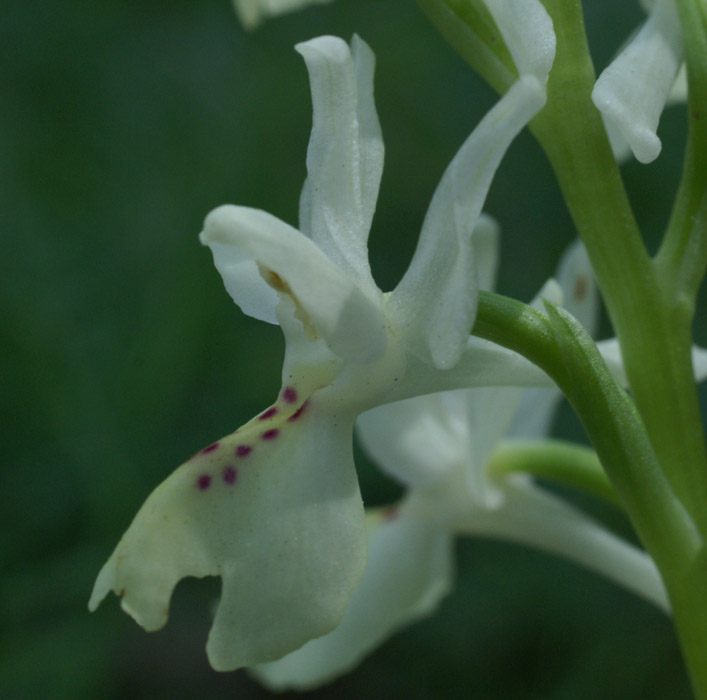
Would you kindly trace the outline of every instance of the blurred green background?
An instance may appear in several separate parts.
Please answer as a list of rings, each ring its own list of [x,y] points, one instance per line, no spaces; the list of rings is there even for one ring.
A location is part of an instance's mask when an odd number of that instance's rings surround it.
[[[230,300],[197,237],[205,213],[225,201],[259,207],[295,224],[311,116],[306,72],[292,45],[320,34],[362,35],[377,53],[377,101],[387,149],[381,195],[371,237],[372,266],[382,288],[391,289],[406,267],[429,200],[446,164],[495,97],[447,47],[411,0],[342,0],[269,22],[252,35],[241,29],[227,0],[3,0],[0,9],[0,188],[1,429],[5,455],[0,472],[0,700],[68,699],[139,700],[270,697],[246,673],[218,674],[207,666],[204,647],[217,580],[183,581],[175,593],[168,627],[148,636],[123,614],[113,596],[92,616],[85,607],[96,574],[148,493],[194,450],[235,429],[272,400],[278,389],[283,344],[278,329],[243,316]],[[465,541],[458,544],[459,584],[434,617],[394,637],[351,675],[312,694],[313,698],[565,698],[678,699],[690,697],[671,625],[661,613],[591,574],[544,555],[500,543]],[[510,148],[485,207],[500,220],[504,236],[499,290],[528,300],[550,273],[574,233],[543,154],[526,133]],[[628,188],[651,246],[666,219],[680,167],[684,110],[677,108],[663,119],[664,153],[653,166],[625,165]],[[597,68],[602,68],[642,15],[637,3],[593,0],[587,4],[587,23]],[[366,503],[389,502],[400,492],[357,453]],[[558,419],[557,433],[582,440],[581,430],[566,408]],[[697,338],[707,345],[703,296]],[[621,528],[626,526],[615,513],[597,512]]]

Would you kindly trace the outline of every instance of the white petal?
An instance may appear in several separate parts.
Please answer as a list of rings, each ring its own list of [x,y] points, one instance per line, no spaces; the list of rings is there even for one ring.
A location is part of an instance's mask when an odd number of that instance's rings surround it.
[[[399,629],[431,613],[450,588],[452,573],[452,542],[449,534],[402,513],[398,516],[393,516],[374,527],[369,540],[369,557],[364,577],[350,604],[342,623],[330,634],[310,642],[297,651],[273,663],[262,665],[255,669],[255,675],[271,688],[279,690],[290,688],[305,690],[326,682],[352,669],[371,651]]]
[[[384,472],[409,487],[422,488],[428,486],[459,466],[464,455],[461,451],[459,429],[465,431],[464,412],[451,413],[446,399],[449,395],[437,393],[401,401],[372,409],[359,417],[356,424],[356,432],[364,450]]]
[[[545,85],[555,56],[556,41],[551,18],[539,0],[483,0],[494,19],[512,56],[517,69],[520,75],[533,75]]]
[[[386,345],[386,322],[381,309],[375,301],[365,294],[327,258],[317,246],[299,232],[266,212],[249,208],[225,205],[208,214],[201,237],[202,243],[211,246],[216,260],[216,265],[223,277],[229,293],[235,292],[234,300],[239,306],[246,297],[240,277],[244,262],[230,268],[231,254],[224,256],[224,251],[234,247],[237,252],[232,256],[240,260],[250,257],[250,264],[277,290],[290,296],[298,307],[298,318],[313,336],[321,335],[335,354],[343,358],[359,362],[373,361],[384,353]]]
[[[592,95],[593,101],[608,122],[612,122],[629,144],[636,158],[643,163],[649,163],[659,156],[661,144],[656,132],[660,117],[682,61],[682,45],[680,24],[674,0],[657,0],[647,22],[623,51],[602,73],[596,83]]]
[[[556,275],[557,280],[562,290],[563,296],[562,305],[568,311],[579,321],[593,337],[597,332],[599,319],[599,302],[598,293],[589,257],[582,242],[578,240],[565,251],[560,261]]]
[[[517,353],[483,339],[471,336],[468,340],[459,362],[450,370],[441,371],[414,357],[408,359],[408,369],[404,377],[386,397],[386,402],[391,402],[431,393],[463,388],[492,386],[555,387],[554,383],[544,371]]]
[[[216,670],[229,670],[278,658],[332,629],[339,622],[365,568],[365,534],[363,510],[351,453],[352,416],[333,416],[327,406],[318,406],[316,393],[300,411],[295,388],[289,387],[274,407],[234,433],[206,449],[179,468],[151,494],[99,574],[88,606],[93,611],[111,589],[122,598],[122,607],[149,631],[161,628],[166,622],[172,589],[182,577],[222,576],[222,595],[207,645],[209,660]]]
[[[311,4],[323,4],[332,0],[233,0],[236,11],[241,21],[246,28],[252,29],[269,17],[296,10]]]
[[[367,241],[378,194],[383,164],[384,148],[373,96],[374,56],[367,44],[355,35],[350,47],[341,39],[329,35],[298,44],[296,48],[305,59],[309,73],[313,105],[313,126],[307,157],[308,176],[300,200],[300,227],[339,267],[365,287],[375,289],[368,262]]]
[[[607,119],[604,113],[601,114],[605,130],[607,134],[614,158],[620,165],[628,161],[632,154],[630,146],[619,129],[618,124],[611,120]]]
[[[536,487],[523,478],[506,479],[504,490],[505,499],[501,508],[491,511],[474,508],[459,525],[460,532],[476,536],[482,536],[518,542],[567,558],[608,578],[666,610],[669,606],[666,593],[656,566],[648,555],[623,540],[575,508]]]
[[[223,280],[227,292],[245,314],[257,319],[275,324],[277,320],[275,310],[279,300],[279,296],[275,289],[264,280],[253,257],[242,249],[232,245],[216,243],[210,243],[210,247],[213,255],[214,263]]]
[[[440,368],[447,369],[455,365],[463,352],[475,317],[477,296],[477,284],[473,246],[470,241],[493,177],[502,157],[514,138],[545,103],[545,89],[534,77],[527,76],[519,79],[484,118],[462,146],[445,173],[435,193],[426,216],[417,249],[407,272],[390,298],[391,315],[404,333],[408,334],[411,351]]]

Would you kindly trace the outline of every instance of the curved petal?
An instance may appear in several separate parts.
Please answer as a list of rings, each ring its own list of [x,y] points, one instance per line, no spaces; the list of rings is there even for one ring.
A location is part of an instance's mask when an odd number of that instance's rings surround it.
[[[477,296],[477,274],[475,270],[474,249],[470,241],[493,177],[502,157],[514,138],[545,103],[545,88],[533,77],[527,76],[519,79],[484,118],[463,145],[447,169],[434,195],[425,219],[416,252],[408,270],[389,300],[392,318],[408,337],[412,352],[441,369],[448,369],[457,363],[464,349],[475,317]]]
[[[607,120],[604,114],[602,114],[605,129],[607,133],[614,156],[618,163],[622,164],[628,160],[631,155],[631,148],[613,121]],[[674,105],[683,104],[687,102],[688,94],[687,73],[685,63],[683,62],[675,80],[668,95],[665,105],[667,107]]]
[[[332,0],[233,0],[236,11],[243,25],[248,29],[253,29],[263,21],[269,17],[296,10],[311,4],[323,4]]]
[[[599,76],[592,93],[592,100],[608,122],[613,123],[629,144],[637,160],[643,163],[652,162],[660,154],[661,144],[656,132],[660,117],[682,61],[682,44],[680,24],[674,0],[657,0],[646,23],[629,44]]]
[[[384,148],[373,96],[374,56],[367,44],[355,35],[350,48],[340,37],[322,36],[297,45],[296,49],[304,58],[309,72],[313,106],[313,125],[307,156],[307,177],[300,200],[300,227],[327,255],[340,268],[368,290],[377,289],[372,279],[368,259],[367,242],[382,173]]]
[[[311,641],[295,652],[273,663],[262,665],[253,670],[255,675],[269,687],[278,690],[289,688],[304,690],[324,683],[352,669],[370,652],[400,628],[432,613],[442,598],[450,589],[453,569],[451,536],[443,530],[435,528],[415,518],[406,516],[403,510],[398,517],[372,516],[380,522],[372,526],[369,542],[369,556],[365,574],[340,625],[328,635]]]
[[[535,486],[520,475],[505,480],[503,491],[505,498],[499,510],[472,509],[458,523],[458,531],[468,535],[489,537],[521,543],[564,557],[600,574],[665,610],[669,609],[667,595],[655,564],[646,553],[631,545],[569,504]]]
[[[279,301],[279,296],[275,289],[267,283],[261,274],[253,257],[245,251],[235,246],[221,243],[210,243],[210,247],[213,255],[214,265],[222,278],[227,292],[240,308],[244,314],[266,322],[276,324],[277,320],[275,310]]]
[[[545,8],[539,0],[483,0],[494,19],[512,56],[519,75],[534,75],[542,84],[546,83],[554,60],[556,44],[552,21]]]
[[[230,267],[231,257],[223,255],[224,250],[236,249],[239,261],[248,257],[251,270],[255,268],[274,289],[291,297],[298,308],[298,317],[313,338],[320,334],[337,356],[357,362],[369,362],[383,355],[387,343],[386,322],[380,307],[355,284],[313,243],[299,232],[265,211],[227,205],[216,209],[207,216],[200,240],[210,246],[229,293],[235,292],[234,300],[239,306],[247,294],[239,277],[244,263]]]
[[[277,404],[233,434],[207,448],[179,468],[151,494],[99,574],[88,606],[93,611],[111,589],[122,598],[122,608],[149,632],[165,625],[172,589],[182,577],[222,576],[222,595],[207,645],[209,660],[216,670],[231,670],[280,657],[337,626],[362,575],[366,560],[363,509],[352,458],[351,445],[352,417],[331,415],[331,411],[318,405],[316,394],[301,411],[288,386]]]

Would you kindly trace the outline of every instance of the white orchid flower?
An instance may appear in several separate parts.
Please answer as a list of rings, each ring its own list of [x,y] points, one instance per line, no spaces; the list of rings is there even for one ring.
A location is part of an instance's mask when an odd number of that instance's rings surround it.
[[[687,83],[684,65],[681,28],[675,0],[657,0],[643,5],[651,11],[646,22],[599,77],[592,92],[592,100],[602,114],[613,149],[619,160],[624,160],[628,147],[640,163],[649,163],[657,158],[661,150],[661,142],[656,133],[661,114],[667,103],[686,100]]]
[[[313,640],[282,659],[256,667],[252,672],[266,685],[277,690],[288,688],[305,690],[326,682],[348,671],[397,630],[431,613],[453,584],[453,540],[458,534],[515,541],[563,556],[614,579],[667,609],[666,595],[657,570],[649,556],[621,539],[574,507],[536,485],[526,474],[494,476],[487,469],[494,453],[510,439],[532,439],[546,436],[559,395],[559,390],[504,388],[462,390],[419,397],[376,408],[362,415],[356,426],[364,448],[386,473],[407,486],[407,494],[396,507],[369,511],[369,556],[366,571],[340,625],[329,634]],[[586,252],[576,244],[565,256],[558,271],[559,286],[552,280],[542,291],[544,297],[564,298],[566,307],[591,331],[596,324],[597,297]]]
[[[237,14],[243,25],[248,29],[253,29],[268,18],[287,13],[306,7],[308,5],[329,3],[332,0],[232,0]]]
[[[222,206],[208,215],[200,240],[210,247],[228,292],[246,314],[281,325],[287,343],[279,400],[233,434],[204,449],[179,468],[150,495],[99,574],[88,607],[94,610],[111,589],[122,598],[122,607],[149,631],[165,625],[172,589],[183,576],[221,576],[222,593],[206,648],[213,668],[226,671],[275,659],[332,630],[340,621],[366,567],[366,537],[363,508],[352,457],[352,428],[359,413],[385,402],[455,386],[547,383],[544,373],[510,351],[469,338],[478,298],[472,232],[490,228],[480,212],[495,170],[513,138],[544,105],[547,76],[554,53],[554,35],[549,17],[538,0],[498,2],[507,35],[514,37],[520,78],[478,125],[450,164],[431,202],[411,266],[393,293],[383,294],[372,279],[367,256],[367,241],[383,165],[383,147],[373,96],[374,54],[357,36],[349,45],[336,37],[322,37],[297,45],[309,71],[314,111],[307,161],[308,176],[300,200],[300,231],[262,211],[236,206]],[[534,33],[523,33],[518,27],[532,18]],[[533,9],[525,16],[508,10],[515,6]]]

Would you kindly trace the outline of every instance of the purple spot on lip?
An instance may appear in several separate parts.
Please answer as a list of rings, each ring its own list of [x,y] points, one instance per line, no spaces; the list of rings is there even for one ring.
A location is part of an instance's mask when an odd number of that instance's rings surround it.
[[[307,400],[299,407],[295,413],[291,415],[288,419],[289,422],[292,422],[298,419],[302,414],[305,410],[308,404],[309,400]]]
[[[205,448],[201,451],[203,455],[204,454],[209,453],[213,451],[218,448],[220,443],[217,442]]]
[[[267,410],[259,416],[259,420],[265,420],[273,416],[278,412],[277,408],[274,406]]]
[[[211,483],[211,476],[207,474],[203,474],[198,478],[197,483],[199,489],[204,490],[208,489]]]
[[[235,451],[236,456],[240,457],[244,457],[248,455],[252,451],[252,447],[248,445],[239,445]]]
[[[295,403],[297,400],[297,391],[292,387],[287,386],[283,391],[282,396],[283,400],[287,403]]]
[[[230,485],[235,483],[237,476],[237,470],[232,466],[227,466],[223,472],[223,481]]]
[[[277,437],[279,433],[279,429],[270,429],[272,430],[268,430],[261,434],[261,438],[264,440],[271,440]]]

